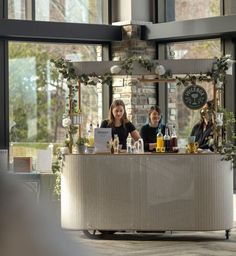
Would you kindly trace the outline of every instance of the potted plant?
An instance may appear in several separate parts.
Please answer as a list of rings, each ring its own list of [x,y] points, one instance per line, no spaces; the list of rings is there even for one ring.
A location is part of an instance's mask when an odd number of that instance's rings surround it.
[[[77,141],[76,142],[77,149],[78,153],[80,153],[84,154],[86,150],[86,144],[88,143],[88,139],[85,137],[79,137]]]

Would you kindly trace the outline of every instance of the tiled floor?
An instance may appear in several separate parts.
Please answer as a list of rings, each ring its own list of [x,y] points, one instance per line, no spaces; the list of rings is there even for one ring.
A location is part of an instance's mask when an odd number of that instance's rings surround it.
[[[76,231],[70,232],[75,240],[86,246],[91,247],[95,250],[95,255],[112,255],[116,256],[127,255],[147,256],[162,255],[169,256],[184,255],[193,256],[197,255],[206,256],[212,255],[216,256],[220,255],[225,256],[236,256],[236,227],[231,231],[229,240],[225,240],[225,231],[207,232],[173,232],[172,234],[168,232],[164,234],[153,234],[119,233],[114,235],[106,236],[102,239],[89,239],[81,231]]]

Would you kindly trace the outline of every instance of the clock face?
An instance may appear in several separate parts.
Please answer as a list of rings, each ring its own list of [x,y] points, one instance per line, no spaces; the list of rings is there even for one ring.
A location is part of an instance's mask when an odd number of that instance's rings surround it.
[[[189,108],[194,110],[199,109],[203,107],[207,101],[207,94],[206,90],[202,87],[194,84],[194,85],[189,86],[184,90],[182,98],[185,105]]]

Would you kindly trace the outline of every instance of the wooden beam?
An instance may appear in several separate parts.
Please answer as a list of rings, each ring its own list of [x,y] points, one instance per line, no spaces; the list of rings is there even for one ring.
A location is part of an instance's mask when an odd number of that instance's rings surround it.
[[[164,66],[166,70],[171,70],[172,74],[195,74],[206,73],[212,70],[213,59],[183,59],[181,60],[156,60],[155,62]],[[104,61],[100,62],[96,61],[89,62],[73,62],[74,66],[78,75],[96,73],[97,75],[101,75],[107,72],[110,72],[110,68],[115,65],[121,65],[121,61]],[[150,72],[135,62],[133,70],[132,75],[155,75],[154,70]],[[119,75],[126,75],[123,70]]]

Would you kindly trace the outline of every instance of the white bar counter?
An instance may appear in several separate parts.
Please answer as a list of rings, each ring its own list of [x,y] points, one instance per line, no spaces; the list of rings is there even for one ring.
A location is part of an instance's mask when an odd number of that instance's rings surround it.
[[[63,228],[77,230],[143,230],[154,231],[163,230],[194,231],[227,230],[233,228],[233,170],[231,161],[222,161],[222,156],[213,153],[205,154],[150,154],[119,154],[115,155],[95,154],[77,154],[65,155],[61,187],[61,222]]]

